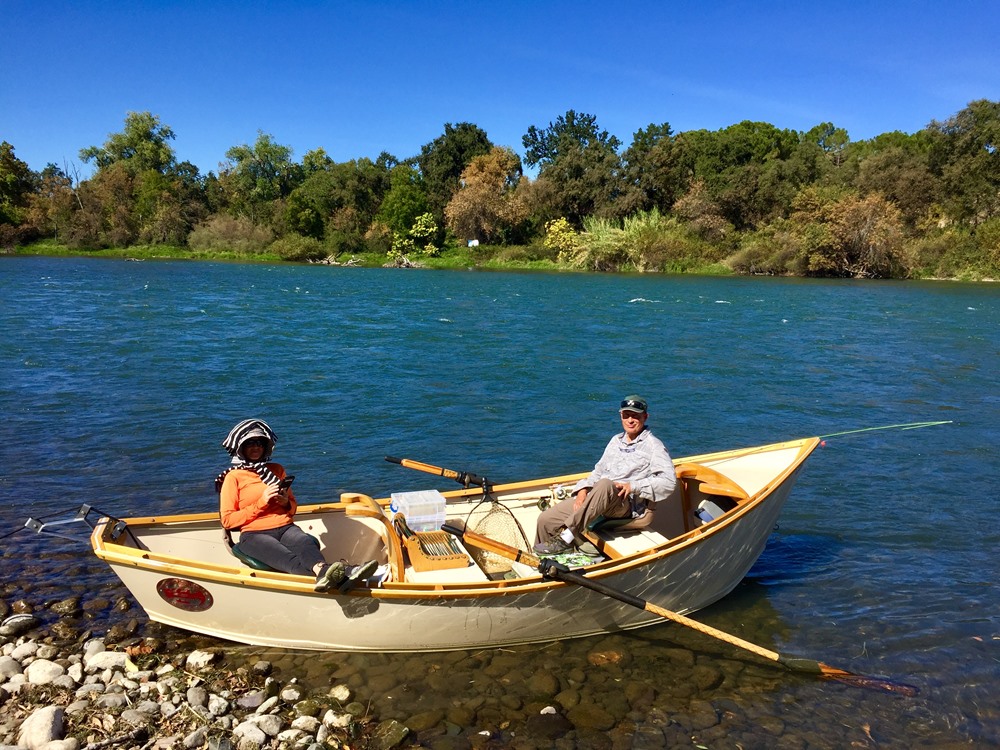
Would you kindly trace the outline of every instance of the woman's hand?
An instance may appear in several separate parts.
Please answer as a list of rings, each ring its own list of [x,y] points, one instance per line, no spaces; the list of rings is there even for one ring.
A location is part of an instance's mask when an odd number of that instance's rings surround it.
[[[281,502],[280,492],[278,488],[274,486],[265,484],[260,501],[260,507],[263,508],[270,504],[272,501]]]

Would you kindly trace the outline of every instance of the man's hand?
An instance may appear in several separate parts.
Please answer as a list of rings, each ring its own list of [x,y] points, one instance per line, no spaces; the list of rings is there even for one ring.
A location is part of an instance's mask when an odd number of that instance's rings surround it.
[[[583,506],[585,502],[587,495],[587,489],[580,489],[578,492],[574,502],[574,511],[579,511]]]
[[[623,499],[627,499],[632,493],[632,489],[630,483],[624,482],[615,482],[614,485],[616,488],[618,496]]]

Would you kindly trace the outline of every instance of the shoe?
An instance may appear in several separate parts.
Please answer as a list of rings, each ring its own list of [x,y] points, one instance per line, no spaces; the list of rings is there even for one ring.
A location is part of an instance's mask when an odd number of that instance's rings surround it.
[[[369,578],[378,568],[378,563],[374,560],[370,560],[366,562],[354,567],[347,575],[340,584],[339,591],[342,593],[346,592],[353,588],[360,580]]]
[[[345,569],[343,563],[338,561],[327,565],[321,570],[317,577],[314,591],[322,593],[327,591],[332,587],[340,583],[345,577]]]
[[[579,553],[589,557],[603,557],[602,553],[597,548],[595,545],[588,541],[577,542],[576,548]]]
[[[547,541],[538,543],[533,546],[533,551],[539,555],[544,556],[552,556],[562,554],[572,550],[573,546],[569,544],[559,537],[556,537]]]

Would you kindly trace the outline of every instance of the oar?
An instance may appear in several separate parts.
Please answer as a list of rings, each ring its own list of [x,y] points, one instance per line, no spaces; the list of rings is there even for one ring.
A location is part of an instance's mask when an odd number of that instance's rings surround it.
[[[385,456],[386,461],[398,464],[407,468],[413,469],[455,480],[466,488],[473,486],[478,486],[488,489],[490,483],[488,479],[469,472],[461,472],[439,467],[410,459]]]
[[[662,608],[643,599],[572,571],[565,566],[550,559],[541,559],[531,554],[478,534],[446,524],[441,529],[460,538],[464,543],[537,568],[544,577],[578,585],[592,590],[674,622],[681,624],[764,658],[778,663],[793,671],[809,673],[859,686],[912,696],[919,692],[916,687],[883,679],[859,675],[809,659],[789,657],[770,650],[667,609]]]

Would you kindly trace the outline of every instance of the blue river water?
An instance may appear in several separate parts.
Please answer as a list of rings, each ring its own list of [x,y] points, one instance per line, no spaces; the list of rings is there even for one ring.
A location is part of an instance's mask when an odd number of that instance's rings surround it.
[[[220,442],[234,422],[253,415],[267,420],[280,437],[275,456],[295,474],[299,500],[318,503],[350,490],[380,496],[397,488],[451,487],[382,460],[388,454],[485,475],[496,482],[589,470],[617,425],[616,403],[627,393],[641,393],[650,401],[650,425],[676,457],[811,435],[829,436],[809,461],[764,554],[737,592],[697,617],[781,652],[809,657],[860,673],[890,676],[921,688],[914,699],[795,678],[721,685],[700,695],[722,712],[731,702],[760,722],[760,734],[743,733],[742,747],[955,747],[1000,745],[1000,601],[996,563],[1000,534],[993,513],[1000,498],[1000,286],[986,284],[392,270],[314,266],[0,257],[0,579],[47,603],[83,586],[119,591],[115,576],[77,547],[72,575],[46,573],[46,561],[66,554],[68,543],[14,530],[26,520],[74,510],[83,501],[118,516],[215,510],[211,479],[227,464]],[[667,707],[691,696],[673,692],[668,675],[643,675]],[[842,432],[923,422],[948,422],[933,427]],[[635,648],[661,648],[655,637]]]

